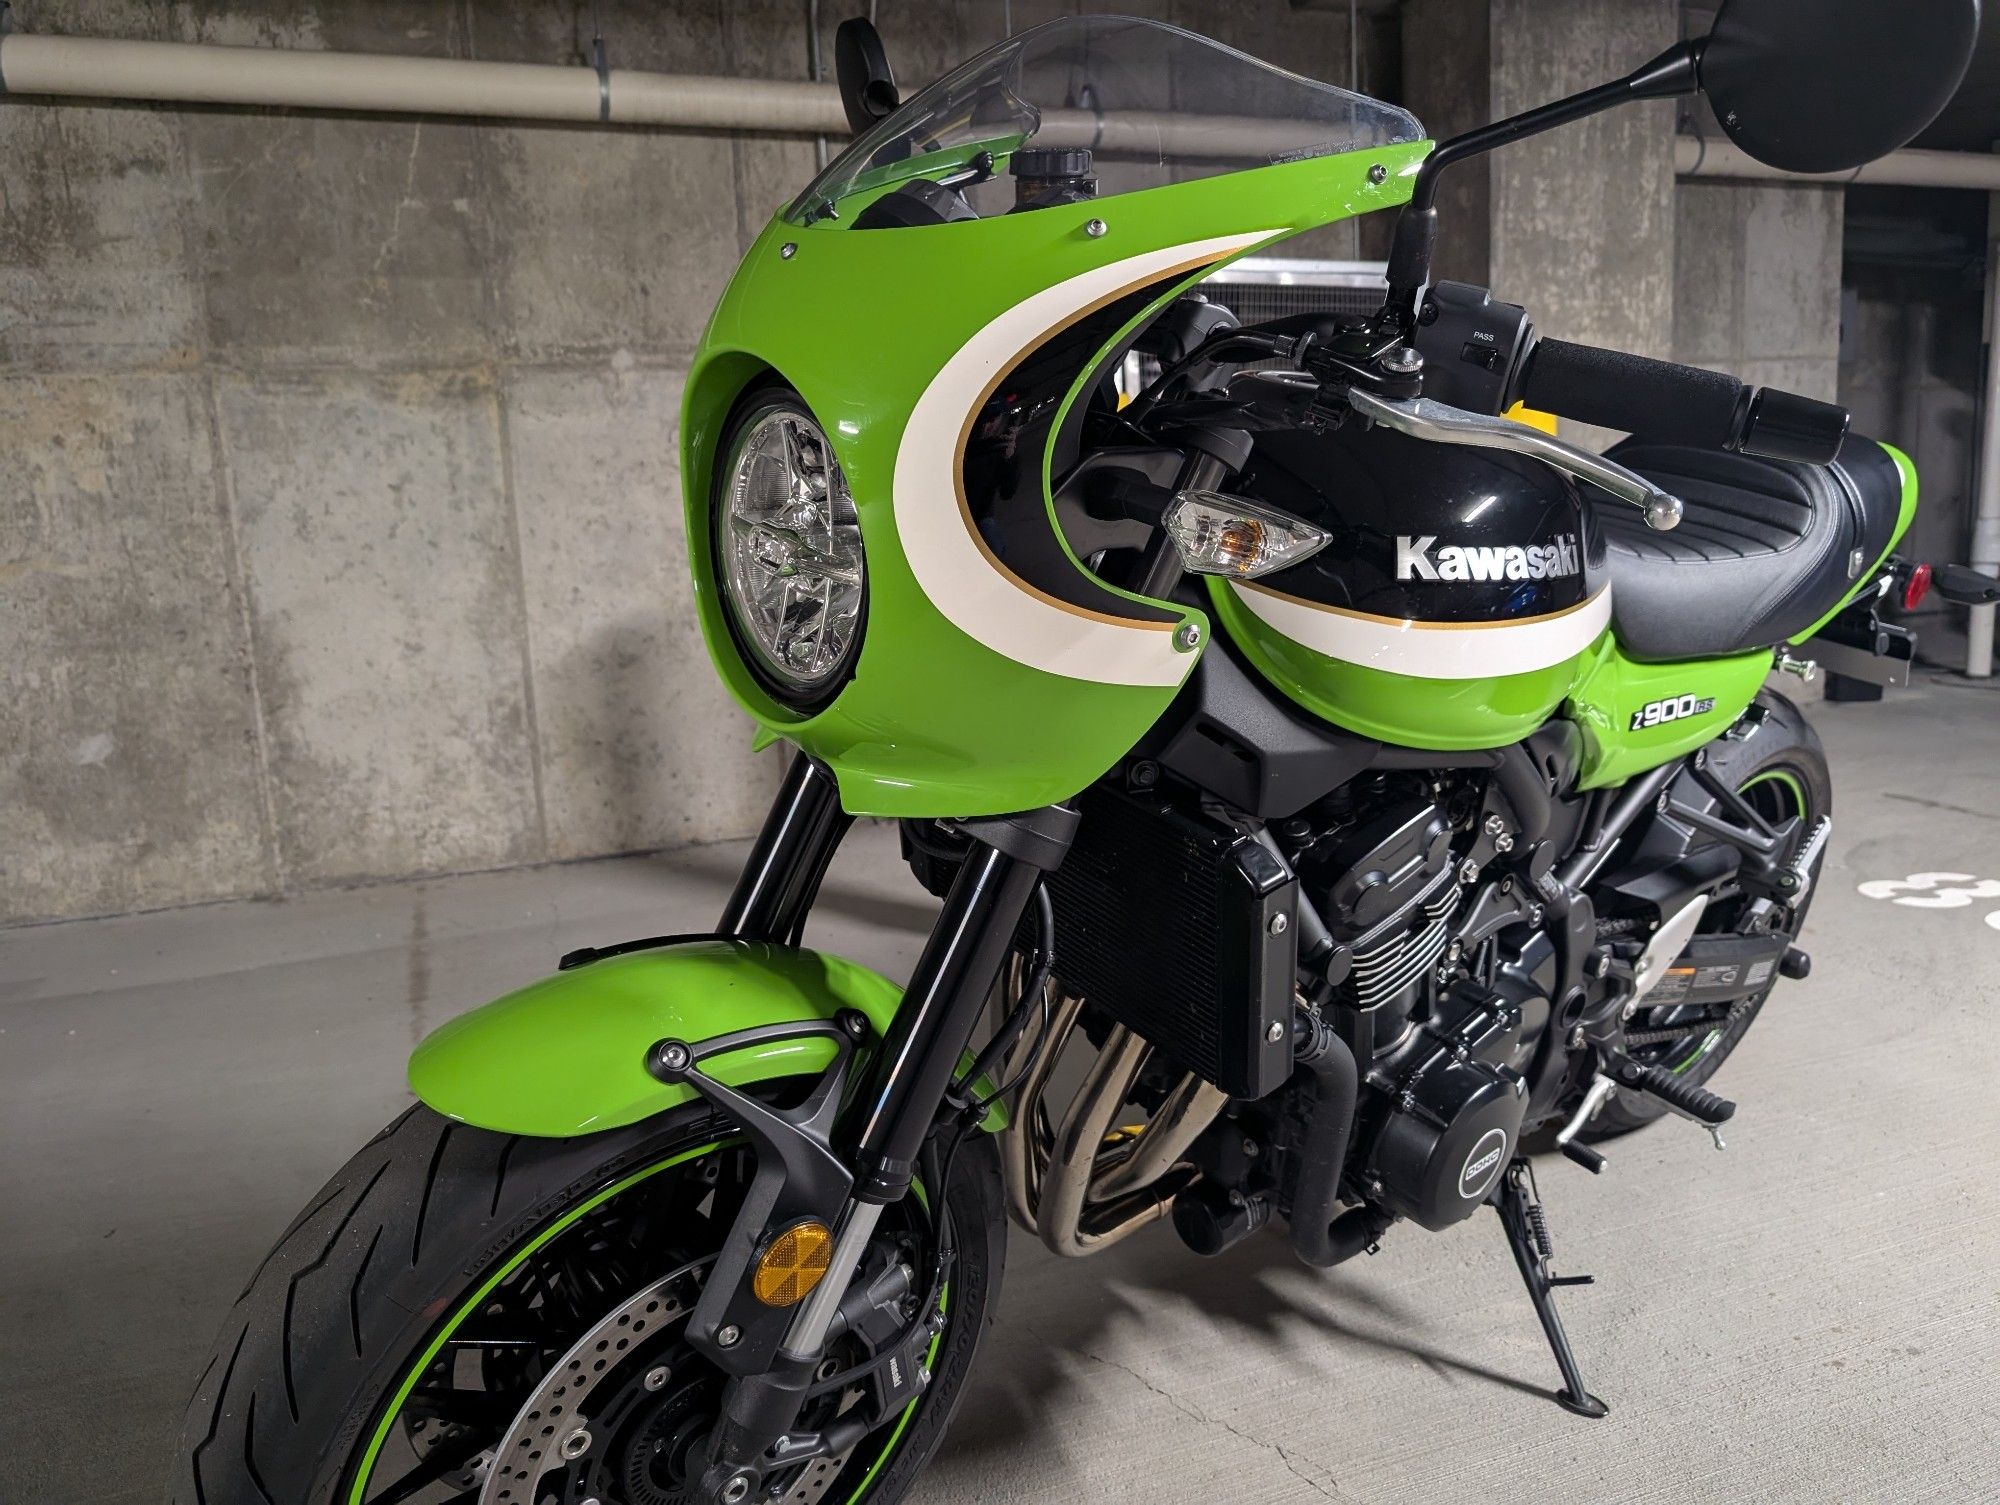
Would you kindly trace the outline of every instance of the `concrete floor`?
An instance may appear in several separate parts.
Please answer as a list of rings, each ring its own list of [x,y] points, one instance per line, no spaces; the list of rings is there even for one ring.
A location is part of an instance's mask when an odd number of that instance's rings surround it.
[[[1719,1082],[1742,1106],[1724,1156],[1692,1127],[1671,1121],[1618,1146],[1600,1179],[1557,1160],[1541,1166],[1562,1270],[1595,1272],[1598,1286],[1564,1293],[1572,1335],[1610,1419],[1582,1422],[1549,1403],[1554,1374],[1494,1220],[1484,1216],[1439,1237],[1400,1227],[1380,1254],[1323,1276],[1297,1265],[1274,1238],[1201,1263],[1158,1228],[1092,1263],[1062,1264],[1017,1234],[995,1341],[922,1501],[1443,1502],[1485,1500],[1959,1501],[2000,1499],[2000,1077],[1994,1044],[2000,1013],[2000,898],[1942,909],[1868,899],[1857,884],[1941,870],[2000,880],[2000,692],[1933,681],[1880,706],[1816,707],[1840,788],[1836,831],[1808,938],[1815,974],[1783,990]],[[0,933],[0,1500],[107,1505],[156,1500],[170,1434],[213,1329],[262,1251],[324,1177],[403,1104],[402,1057],[431,1026],[544,971],[570,946],[710,923],[741,851],[724,848]],[[843,852],[812,939],[900,975],[915,955],[932,906],[895,863],[892,833],[867,828]]]

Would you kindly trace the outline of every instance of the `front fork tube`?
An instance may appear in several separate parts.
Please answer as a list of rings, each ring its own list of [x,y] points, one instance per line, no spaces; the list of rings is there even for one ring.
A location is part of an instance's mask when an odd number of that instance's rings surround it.
[[[885,1036],[872,1047],[840,1129],[841,1145],[856,1173],[846,1205],[827,1210],[836,1239],[827,1274],[790,1320],[772,1363],[760,1372],[736,1372],[726,1389],[701,1482],[706,1498],[733,1505],[761,1487],[773,1447],[794,1430],[815,1366],[884,1211],[907,1196],[927,1136],[983,1012],[1038,882],[1066,853],[1078,820],[1073,809],[1057,806],[1021,814],[959,823],[971,844]],[[725,911],[724,932],[753,939],[795,942],[849,818],[841,811],[832,774],[802,754],[796,759]],[[947,1188],[934,1188],[940,1213]]]
[[[796,944],[829,864],[853,819],[841,807],[835,776],[825,765],[802,753],[795,756],[724,910],[718,930],[722,935],[749,940]]]

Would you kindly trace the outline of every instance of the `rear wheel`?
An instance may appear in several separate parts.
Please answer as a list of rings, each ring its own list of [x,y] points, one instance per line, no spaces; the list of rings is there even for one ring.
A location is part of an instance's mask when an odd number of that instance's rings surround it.
[[[1768,692],[1759,699],[1766,719],[1750,737],[1739,743],[1720,741],[1709,746],[1710,767],[1735,787],[1764,820],[1774,824],[1798,817],[1806,831],[1831,810],[1831,780],[1819,739],[1792,704]],[[1769,997],[1770,987],[1735,1004],[1715,1027],[1632,1048],[1631,1054],[1645,1064],[1665,1066],[1690,1083],[1706,1084],[1748,1032]],[[1667,1110],[1654,1099],[1620,1089],[1604,1104],[1583,1137],[1592,1140],[1614,1137],[1659,1119]],[[1697,936],[1735,933],[1752,927],[1750,907],[1741,895],[1724,894],[1704,912]],[[1627,1034],[1667,1032],[1713,1012],[1670,1005],[1640,1009],[1627,1024]],[[1779,913],[1765,931],[1797,937],[1812,899],[1811,890],[1797,908]]]
[[[172,1497],[180,1505],[558,1505],[683,1505],[724,1381],[684,1340],[685,1322],[750,1181],[753,1155],[714,1115],[695,1107],[654,1122],[579,1140],[528,1139],[473,1130],[415,1107],[343,1167],[271,1252],[234,1309],[189,1407]],[[763,1499],[791,1505],[880,1505],[901,1498],[942,1437],[994,1304],[1005,1248],[998,1157],[982,1135],[957,1154],[946,1201],[955,1250],[926,1392],[844,1455],[795,1468]],[[883,1218],[871,1269],[916,1256],[930,1217],[922,1189]],[[848,1335],[829,1353],[829,1376],[869,1357],[860,1335]],[[855,1402],[837,1391],[803,1420],[813,1427]]]

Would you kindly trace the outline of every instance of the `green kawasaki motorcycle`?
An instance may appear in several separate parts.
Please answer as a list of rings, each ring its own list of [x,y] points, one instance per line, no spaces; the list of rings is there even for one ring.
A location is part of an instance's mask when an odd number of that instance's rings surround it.
[[[1701,371],[1536,337],[1522,308],[1429,276],[1438,175],[1452,163],[1623,101],[1705,92],[1737,145],[1787,170],[1848,168],[1909,140],[1951,95],[1971,51],[1977,0],[1727,0],[1714,30],[1615,82],[1433,147],[1410,115],[1149,20],[1072,17],[1019,34],[901,104],[873,28],[850,21],[836,46],[855,141],[761,234],[720,304],[687,381],[683,475],[696,597],[716,667],[766,741],[797,748],[780,794],[715,930],[608,944],[436,1032],[410,1063],[418,1104],[353,1157],[294,1223],[239,1300],[191,1402],[173,1495],[185,1505],[649,1505],[897,1501],[939,1445],[996,1304],[1009,1216],[1060,1255],[1085,1256],[1162,1221],[1199,1255],[1275,1229],[1315,1267],[1371,1250],[1399,1220],[1436,1230],[1495,1209],[1562,1374],[1561,1405],[1601,1416],[1564,1338],[1523,1145],[1542,1142],[1595,1172],[1606,1140],[1669,1111],[1718,1132],[1733,1108],[1707,1086],[1779,980],[1808,970],[1797,940],[1830,821],[1830,776],[1811,728],[1764,681],[1809,657],[1895,672],[1909,641],[1875,613],[1932,577],[1892,555],[1916,506],[1913,467],[1828,405]],[[1302,231],[1401,205],[1381,312],[1243,324],[1197,285],[1223,262]],[[855,816],[890,818],[941,913],[906,984],[800,944],[828,861]],[[1503,415],[1518,403],[1636,435],[1600,457]],[[1994,583],[1939,570],[1945,593],[1971,599]],[[1088,1059],[1073,1092],[1051,1087],[1071,1052]]]

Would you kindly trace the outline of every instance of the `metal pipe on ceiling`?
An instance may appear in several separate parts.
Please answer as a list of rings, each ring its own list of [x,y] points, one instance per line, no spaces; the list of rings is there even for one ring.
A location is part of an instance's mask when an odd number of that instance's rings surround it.
[[[826,83],[607,69],[602,77],[591,67],[23,34],[0,34],[0,94],[622,124],[845,138],[849,131],[836,86]],[[1674,143],[1680,177],[1843,183],[1885,183],[2000,191],[2000,154],[1904,150],[1848,174],[1816,177],[1788,174],[1761,165],[1727,142],[1680,136]],[[1207,127],[1240,128],[1243,122],[1181,118],[1176,123],[1177,149],[1197,148]],[[1149,134],[1164,122],[1142,121]]]
[[[1708,178],[1815,183],[1841,188],[1850,184],[1891,184],[2000,192],[2000,154],[1916,149],[1904,149],[1848,172],[1823,175],[1796,174],[1766,166],[1727,141],[1682,135],[1675,138],[1676,172],[1681,178],[1702,179]]]
[[[590,67],[108,39],[10,34],[0,37],[0,94],[584,122],[846,136],[847,126],[836,88],[831,84],[608,69],[603,79]]]

